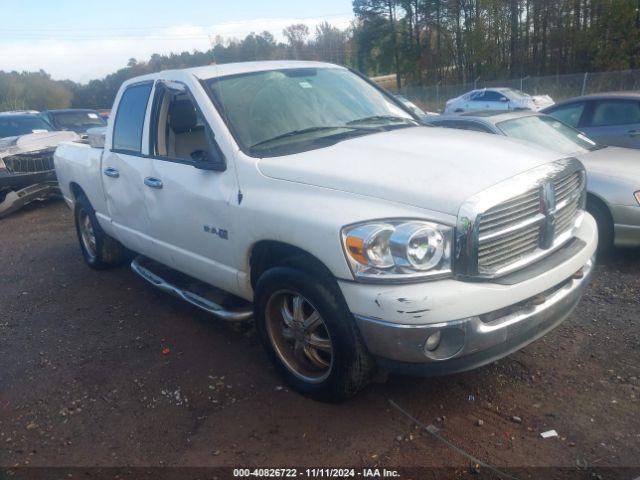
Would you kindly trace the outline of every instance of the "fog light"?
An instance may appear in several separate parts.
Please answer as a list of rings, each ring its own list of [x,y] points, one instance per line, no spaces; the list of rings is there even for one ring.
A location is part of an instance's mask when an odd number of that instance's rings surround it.
[[[464,347],[466,334],[464,329],[457,326],[452,326],[439,329],[435,331],[425,339],[423,350],[424,355],[429,359],[439,361],[450,359],[460,353]]]
[[[441,338],[441,331],[437,331],[429,336],[426,341],[424,347],[426,351],[430,351],[431,352],[437,349],[440,344]]]

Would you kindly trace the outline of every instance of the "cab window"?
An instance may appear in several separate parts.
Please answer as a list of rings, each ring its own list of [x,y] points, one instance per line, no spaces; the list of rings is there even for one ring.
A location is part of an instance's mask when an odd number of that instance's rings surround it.
[[[151,83],[132,85],[125,90],[118,105],[114,127],[113,142],[113,149],[135,153],[140,153],[141,149],[143,129],[146,110],[152,86]]]
[[[187,91],[179,92],[165,88],[159,82],[154,103],[154,114],[152,124],[154,142],[152,146],[154,156],[190,162],[209,158],[209,145],[205,122]]]

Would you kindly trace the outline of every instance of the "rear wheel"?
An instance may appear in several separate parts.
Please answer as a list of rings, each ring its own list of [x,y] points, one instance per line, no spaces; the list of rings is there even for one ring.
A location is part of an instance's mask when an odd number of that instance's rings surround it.
[[[298,392],[322,401],[339,401],[353,396],[370,381],[374,365],[361,338],[353,317],[349,311],[333,278],[327,274],[314,272],[313,276],[304,271],[289,267],[275,267],[264,273],[257,283],[254,298],[256,326],[261,339],[272,361],[289,385]]]
[[[123,264],[127,257],[126,249],[117,241],[105,233],[99,224],[94,210],[86,196],[81,194],[77,197],[74,209],[75,224],[78,238],[82,254],[85,261],[89,267],[100,270],[118,267]]]

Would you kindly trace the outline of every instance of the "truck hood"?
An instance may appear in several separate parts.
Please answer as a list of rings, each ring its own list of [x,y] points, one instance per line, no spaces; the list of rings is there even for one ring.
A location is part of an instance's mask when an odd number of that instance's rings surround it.
[[[414,127],[367,135],[344,141],[329,147],[287,156],[261,159],[258,164],[260,171],[268,177],[322,187],[386,200],[455,215],[464,201],[476,193],[513,176],[543,164],[559,159],[557,153],[518,141],[495,135],[457,130],[426,127]]]
[[[47,148],[56,147],[60,142],[78,140],[79,136],[73,132],[67,131],[53,131],[51,132],[44,132],[34,133],[11,137],[7,137],[0,139],[0,159],[11,155],[28,152],[42,150]]]

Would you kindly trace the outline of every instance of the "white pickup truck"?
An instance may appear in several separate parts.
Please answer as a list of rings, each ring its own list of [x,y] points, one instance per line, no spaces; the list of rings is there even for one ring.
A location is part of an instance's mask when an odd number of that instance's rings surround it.
[[[298,391],[318,399],[339,400],[357,393],[377,370],[430,375],[467,370],[492,362],[532,342],[562,322],[577,304],[589,280],[598,234],[593,218],[585,211],[585,172],[579,161],[507,138],[422,126],[403,104],[350,69],[316,62],[256,62],[167,71],[128,80],[120,89],[105,133],[91,132],[90,143],[68,142],[59,146],[54,157],[60,186],[74,214],[81,250],[90,268],[113,268],[134,257],[132,269],[154,285],[224,319],[237,322],[253,318],[261,340],[285,380]]]

